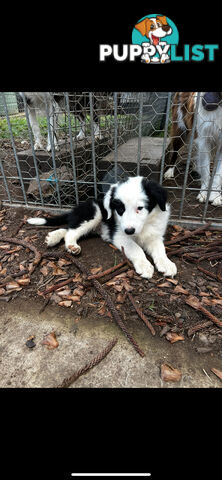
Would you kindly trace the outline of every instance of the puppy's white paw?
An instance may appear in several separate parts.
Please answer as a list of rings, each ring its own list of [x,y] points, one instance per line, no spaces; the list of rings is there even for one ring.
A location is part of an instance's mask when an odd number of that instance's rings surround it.
[[[156,264],[156,267],[158,271],[162,273],[166,276],[170,277],[174,277],[175,276],[177,272],[177,268],[175,263],[174,263],[166,257],[167,258],[160,258]]]
[[[175,167],[172,167],[170,168],[165,172],[164,177],[165,179],[169,179],[174,178],[174,171]]]
[[[143,277],[144,278],[148,278],[148,279],[152,278],[154,272],[154,268],[152,264],[147,260],[142,259],[135,262],[134,263],[134,267],[137,273]]]
[[[202,203],[206,202],[207,195],[207,191],[200,191],[200,192],[196,198],[198,199],[200,203]]]
[[[220,193],[221,192],[213,192],[210,194],[209,201],[212,202],[213,207],[214,206],[221,206],[222,204],[222,197]]]
[[[77,140],[81,140],[85,138],[85,134],[82,129],[81,131],[80,129],[80,131],[76,137]]]
[[[47,151],[50,152],[51,152],[51,145],[47,145]],[[59,151],[59,146],[57,145],[54,146],[55,151]]]
[[[41,142],[40,141],[36,141],[34,145],[34,149],[35,151],[40,150],[44,150],[44,148]]]
[[[68,245],[66,248],[66,249],[68,252],[73,254],[74,255],[79,255],[81,251],[81,247],[79,245],[75,244],[76,245]]]
[[[46,243],[48,247],[52,247],[59,243],[61,239],[61,235],[59,235],[58,231],[52,231],[48,233],[45,239],[45,243]]]

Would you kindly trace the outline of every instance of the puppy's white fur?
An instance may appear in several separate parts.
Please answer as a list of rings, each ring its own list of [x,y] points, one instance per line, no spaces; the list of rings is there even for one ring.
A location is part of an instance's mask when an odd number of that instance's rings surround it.
[[[154,271],[154,267],[146,257],[145,252],[150,255],[158,271],[167,276],[174,276],[177,272],[177,266],[167,257],[163,241],[170,213],[170,208],[169,204],[157,199],[152,203],[155,198],[155,188],[162,188],[154,183],[154,191],[149,195],[145,189],[143,177],[138,176],[136,177],[130,177],[124,182],[111,185],[103,200],[103,205],[95,200],[81,208],[81,206],[77,207],[68,216],[64,215],[67,224],[70,225],[67,229],[61,228],[51,232],[47,235],[46,240],[47,245],[51,247],[55,245],[64,239],[65,241],[66,250],[74,254],[80,254],[81,248],[77,242],[79,238],[86,235],[91,231],[95,229],[101,224],[101,237],[106,241],[111,242],[121,251],[123,246],[125,254],[133,264],[135,269],[138,274],[145,278],[151,278]],[[38,218],[34,219],[28,219],[29,223],[38,225],[43,224],[43,219]],[[63,222],[63,216],[59,218],[60,226]],[[47,218],[45,223],[50,225],[50,218]],[[72,223],[77,217],[77,212],[79,220]],[[89,208],[93,212],[89,217]],[[117,204],[122,206],[120,210]],[[75,222],[75,228],[71,227]],[[134,232],[129,235],[129,231]]]

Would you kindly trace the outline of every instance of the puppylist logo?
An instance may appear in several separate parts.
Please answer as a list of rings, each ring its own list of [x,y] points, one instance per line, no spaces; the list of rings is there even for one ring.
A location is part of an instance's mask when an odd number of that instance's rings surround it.
[[[100,44],[99,57],[100,62],[104,62],[111,58],[119,62],[127,61],[134,62],[139,60],[143,63],[150,64],[163,64],[173,62],[194,62],[207,61],[211,62],[215,60],[215,51],[219,49],[219,44],[196,44],[192,45],[188,44],[183,45],[183,55],[177,55],[177,48],[179,41],[179,32],[174,22],[166,16],[161,14],[149,14],[138,21],[135,25],[132,32],[132,44],[119,44]]]

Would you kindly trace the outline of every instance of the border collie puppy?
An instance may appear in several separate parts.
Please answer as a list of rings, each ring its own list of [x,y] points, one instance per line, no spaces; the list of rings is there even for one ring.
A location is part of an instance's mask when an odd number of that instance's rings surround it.
[[[147,258],[145,252],[151,256],[158,271],[167,276],[173,277],[177,272],[176,266],[166,255],[163,239],[170,213],[170,207],[168,203],[166,190],[156,183],[140,176],[135,176],[110,186],[102,201],[94,200],[89,200],[75,207],[70,213],[49,218],[28,218],[28,223],[34,225],[47,225],[51,226],[66,225],[66,228],[62,228],[49,232],[46,238],[46,242],[49,247],[55,246],[64,238],[67,251],[74,254],[80,254],[81,248],[77,242],[80,237],[86,236],[100,225],[101,229],[100,235],[105,241],[110,242],[120,250],[124,247],[125,254],[132,263],[137,273],[145,278],[151,278],[154,272],[154,268]]]
[[[197,122],[194,134],[194,140],[197,147],[196,169],[201,177],[201,188],[197,198],[201,203],[206,201],[210,178],[210,167],[211,153],[215,154],[215,150],[220,139],[222,128],[222,92],[201,92],[201,96],[197,114]],[[197,97],[198,92],[176,92],[174,99],[174,103],[172,107],[172,126],[170,135],[171,139],[166,159],[166,163],[170,162],[172,166],[164,174],[165,179],[173,178],[175,167],[178,157],[180,148],[188,141],[189,135],[192,129]],[[222,179],[222,147],[221,149],[217,166],[212,184],[209,200],[214,206],[218,206],[222,205],[222,197],[221,193]],[[170,151],[173,152],[170,159]]]

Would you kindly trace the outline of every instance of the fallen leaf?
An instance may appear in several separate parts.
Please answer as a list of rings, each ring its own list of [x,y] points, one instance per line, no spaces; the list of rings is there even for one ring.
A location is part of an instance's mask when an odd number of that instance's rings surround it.
[[[0,288],[0,295],[2,295],[6,292],[4,288]]]
[[[52,261],[49,261],[47,264],[48,267],[51,268],[56,269],[57,267],[56,263]]]
[[[46,266],[45,264],[40,270],[40,271],[45,278],[47,276],[49,272],[47,267]]]
[[[222,379],[222,371],[219,370],[215,368],[211,368],[211,371],[219,378],[220,378],[221,381]]]
[[[182,286],[178,285],[174,288],[173,292],[174,290],[174,293],[179,293],[187,295],[191,294],[190,293],[188,290],[183,288]]]
[[[26,269],[23,264],[20,264],[19,267],[20,271],[26,270]]]
[[[53,269],[52,275],[56,275],[54,276],[66,274],[66,271],[60,268],[61,267],[57,267]]]
[[[25,286],[29,284],[31,280],[29,279],[31,278],[20,278],[22,279],[18,279],[17,281],[19,285],[21,285]]]
[[[10,246],[9,244],[4,245],[6,244],[2,245],[0,245],[0,249],[7,250],[11,247]]]
[[[177,382],[181,380],[182,373],[181,372],[181,371],[173,367],[168,364],[162,364],[161,367],[161,379],[166,382],[172,381],[173,382]]]
[[[165,283],[158,284],[157,287],[162,288],[163,287],[167,287],[167,288],[171,287],[171,286],[169,282],[163,282]]]
[[[71,294],[71,290],[66,288],[67,289],[65,289],[58,291],[57,289],[57,295],[60,296],[66,296]]]
[[[7,268],[6,267],[1,270],[0,275],[5,275],[7,272]]]
[[[131,292],[133,289],[133,287],[126,281],[124,281],[123,284],[124,287],[127,292]]]
[[[77,295],[69,295],[66,297],[68,300],[72,300],[74,302],[79,302],[81,299],[81,297]]]
[[[113,285],[113,287],[116,291],[121,292],[123,289],[123,285]]]
[[[91,274],[94,275],[102,271],[102,266],[98,267],[97,267],[90,269]]]
[[[197,297],[191,295],[186,299],[186,303],[195,309],[199,309],[200,304],[201,305]]]
[[[214,305],[222,305],[222,299],[212,299],[211,297],[211,299],[204,297],[202,298],[202,302],[200,303],[211,306]]]
[[[178,280],[173,279],[169,278],[166,278],[167,281],[172,283],[176,285],[178,284]]]
[[[175,228],[173,229],[177,231],[177,232],[181,232],[183,229],[184,228],[179,225],[174,225],[171,227]]]
[[[53,293],[51,296],[51,300],[55,302],[57,305],[61,300],[60,296],[59,296],[55,293]]]
[[[73,282],[75,283],[76,282],[81,282],[82,281],[82,277],[80,273],[76,273],[73,278]]]
[[[123,294],[119,293],[116,298],[116,300],[117,302],[122,304],[124,303],[126,298],[126,294]]]
[[[47,345],[48,350],[49,349],[52,349],[57,348],[59,344],[56,338],[55,332],[54,331],[49,334],[45,336],[42,342],[42,345]]]
[[[66,307],[70,307],[72,305],[72,301],[70,300],[62,300],[64,301],[60,301],[58,304],[58,305]]]
[[[180,340],[184,340],[185,339],[184,336],[180,335],[179,335],[175,332],[167,332],[166,337],[167,340],[171,342],[169,343],[174,343]]]
[[[84,290],[80,285],[79,288],[75,288],[73,291],[73,295],[76,295],[81,297],[85,294]]]
[[[19,284],[15,281],[13,281],[11,282],[6,285],[6,289],[9,290],[15,289],[19,287]]]
[[[63,267],[65,265],[71,265],[72,263],[72,262],[62,258],[58,260],[58,265],[59,267]]]
[[[7,226],[3,226],[1,229],[1,231],[5,231],[9,228]]]

